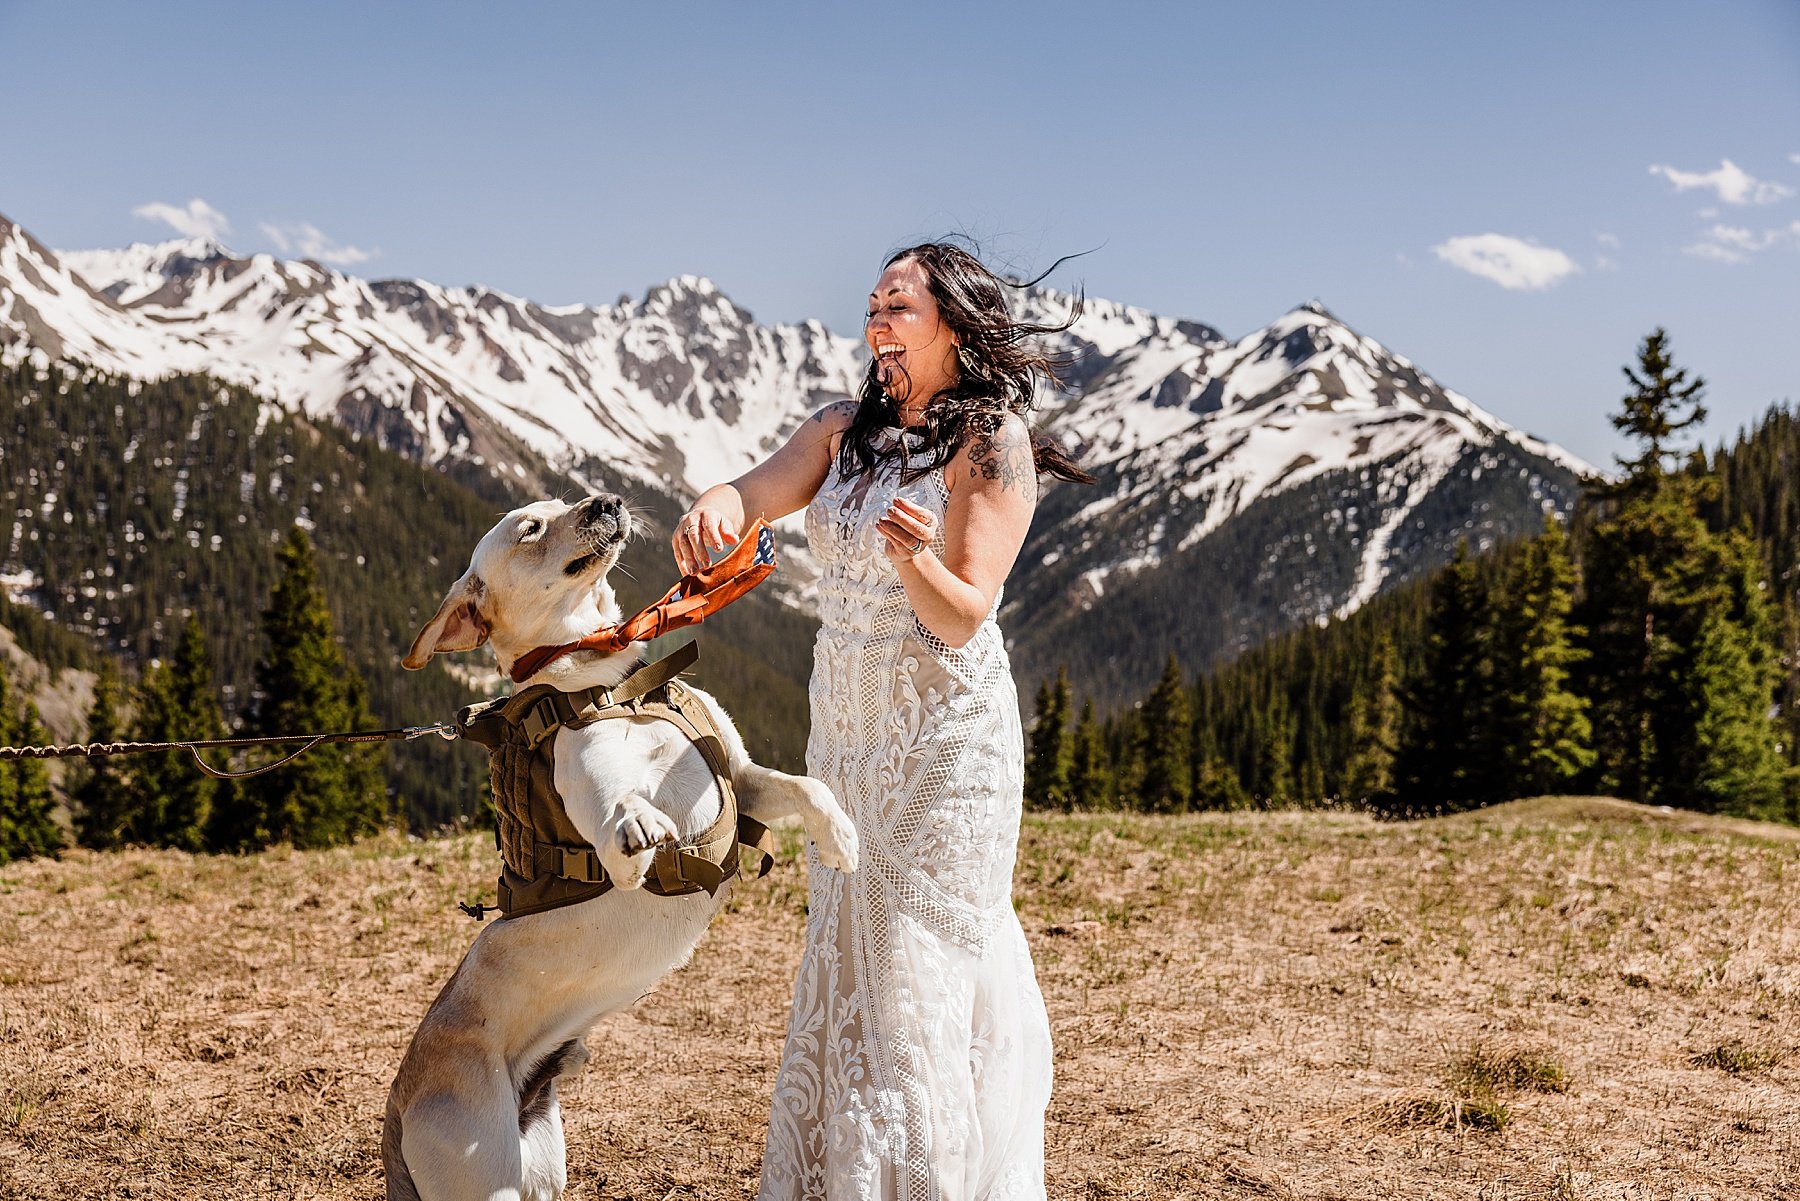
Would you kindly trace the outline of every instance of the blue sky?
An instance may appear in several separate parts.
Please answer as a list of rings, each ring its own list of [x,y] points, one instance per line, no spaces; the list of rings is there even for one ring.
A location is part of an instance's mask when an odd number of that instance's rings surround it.
[[[1500,416],[1601,463],[1619,446],[1607,421],[1625,384],[1618,370],[1654,325],[1710,384],[1708,443],[1727,437],[1773,402],[1800,401],[1800,10],[1797,0],[1607,3],[955,4],[355,4],[59,3],[0,0],[0,104],[11,144],[0,174],[0,209],[54,247],[120,246],[211,223],[234,250],[317,254],[356,274],[485,284],[546,303],[607,302],[679,273],[705,274],[764,322],[814,317],[851,332],[885,251],[922,236],[962,231],[1018,271],[1098,246],[1051,281],[1244,334],[1311,298]]]

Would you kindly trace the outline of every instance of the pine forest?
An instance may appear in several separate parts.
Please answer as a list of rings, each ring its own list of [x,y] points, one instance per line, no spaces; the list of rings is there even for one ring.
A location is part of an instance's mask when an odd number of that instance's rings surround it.
[[[1161,675],[1133,704],[1119,706],[1118,682],[1058,672],[1028,695],[1027,802],[1040,807],[1178,810],[1347,804],[1398,817],[1454,811],[1535,794],[1581,791],[1709,812],[1800,822],[1800,414],[1777,407],[1727,447],[1688,451],[1705,416],[1703,381],[1676,365],[1660,329],[1642,342],[1614,423],[1634,448],[1567,516],[1550,500],[1538,535],[1495,544],[1478,521],[1448,567],[1398,583],[1352,613],[1188,663],[1176,638],[1154,648]],[[436,723],[500,687],[482,656],[440,658],[422,673],[401,672],[398,658],[495,516],[523,499],[491,475],[435,472],[332,425],[299,417],[205,376],[141,382],[74,368],[20,364],[0,370],[0,491],[14,519],[0,531],[12,600],[0,596],[0,622],[21,651],[51,671],[80,667],[95,680],[83,732],[89,741],[159,741]],[[430,740],[375,749],[324,748],[279,771],[237,782],[200,773],[180,752],[90,760],[58,777],[36,760],[0,762],[0,857],[50,854],[71,838],[93,847],[145,844],[209,850],[332,845],[393,824],[424,833],[480,819],[487,766],[475,749]],[[805,737],[811,619],[755,593],[706,625],[699,681],[727,703],[760,762],[797,770]],[[612,580],[627,611],[663,590],[667,557],[653,531]],[[0,662],[0,746],[46,742],[40,711]],[[679,510],[673,497],[634,497],[654,531]],[[267,759],[213,756],[219,769]]]

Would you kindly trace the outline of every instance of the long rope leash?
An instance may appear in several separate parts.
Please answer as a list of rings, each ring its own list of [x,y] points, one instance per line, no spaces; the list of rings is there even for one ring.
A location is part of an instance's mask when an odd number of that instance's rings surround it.
[[[161,742],[114,742],[20,747],[0,746],[0,760],[98,757],[186,750],[203,772],[220,779],[247,779],[281,767],[320,745],[408,741],[434,733],[449,741],[459,737],[454,722],[443,722],[430,725],[406,727],[388,730]],[[266,765],[238,772],[219,770],[206,763],[199,753],[203,750],[245,748],[293,744],[304,743],[297,749]]]

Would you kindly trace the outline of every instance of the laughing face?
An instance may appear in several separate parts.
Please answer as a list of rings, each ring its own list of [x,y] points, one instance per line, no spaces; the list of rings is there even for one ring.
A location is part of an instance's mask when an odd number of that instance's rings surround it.
[[[875,358],[878,381],[888,396],[901,404],[904,424],[917,424],[929,399],[955,383],[957,338],[942,320],[924,271],[915,260],[903,259],[887,267],[869,297],[864,339]]]

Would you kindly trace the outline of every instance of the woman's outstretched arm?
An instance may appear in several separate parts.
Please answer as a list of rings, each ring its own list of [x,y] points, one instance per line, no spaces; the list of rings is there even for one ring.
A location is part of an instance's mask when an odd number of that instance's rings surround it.
[[[774,454],[738,478],[710,488],[700,496],[677,523],[671,542],[678,570],[685,574],[709,564],[711,552],[734,546],[751,517],[772,521],[805,507],[824,481],[835,449],[835,437],[847,429],[858,405],[852,401],[841,401],[825,406],[804,422]]]

